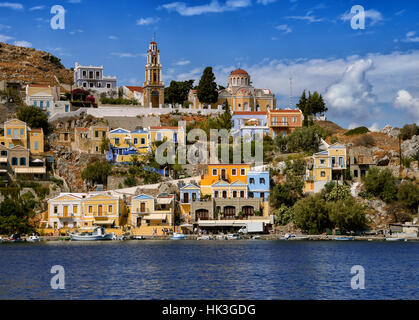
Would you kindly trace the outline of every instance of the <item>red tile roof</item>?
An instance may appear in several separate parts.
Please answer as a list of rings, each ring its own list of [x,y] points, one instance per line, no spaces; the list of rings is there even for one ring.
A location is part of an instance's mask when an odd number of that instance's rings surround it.
[[[237,69],[233,71],[232,71],[230,75],[248,75],[248,73],[244,70],[240,68]]]
[[[128,89],[132,91],[143,92],[143,87],[137,86],[126,86]]]
[[[301,110],[297,109],[279,109],[274,110],[271,110],[268,112],[273,113],[290,113],[288,112],[295,113],[301,113]]]
[[[176,130],[180,129],[177,127],[161,126],[160,127],[156,126],[152,126],[151,128],[150,126],[150,130],[158,130],[165,129]]]
[[[86,128],[76,128],[76,130],[83,131],[87,131],[90,129]]]
[[[256,112],[250,111],[237,111],[232,114],[234,115],[267,115],[267,112],[262,112],[260,111],[258,112],[254,111]]]

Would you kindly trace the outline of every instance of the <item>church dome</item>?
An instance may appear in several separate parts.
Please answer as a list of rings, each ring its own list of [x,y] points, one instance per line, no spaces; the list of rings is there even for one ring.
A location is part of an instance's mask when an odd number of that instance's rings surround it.
[[[233,71],[232,71],[230,75],[244,75],[248,76],[249,74],[244,70],[240,68],[237,69]]]

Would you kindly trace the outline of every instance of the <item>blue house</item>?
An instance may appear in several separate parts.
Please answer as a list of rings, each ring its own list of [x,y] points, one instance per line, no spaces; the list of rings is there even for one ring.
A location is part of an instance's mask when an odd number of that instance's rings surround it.
[[[247,175],[247,181],[249,192],[249,198],[262,198],[266,201],[268,201],[270,193],[270,171],[249,171]]]
[[[197,186],[192,184],[190,184],[185,186],[180,189],[180,202],[186,204],[197,201],[200,201],[200,187]]]

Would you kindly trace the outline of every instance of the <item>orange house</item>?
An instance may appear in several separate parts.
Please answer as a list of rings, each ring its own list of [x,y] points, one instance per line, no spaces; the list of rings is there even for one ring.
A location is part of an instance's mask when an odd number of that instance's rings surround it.
[[[230,184],[239,181],[243,184],[247,184],[247,175],[250,170],[250,164],[209,164],[208,167],[208,173],[201,178],[201,196],[203,195],[212,194],[211,186],[221,180],[229,183]]]
[[[281,109],[277,110],[268,110],[268,123],[270,135],[274,140],[278,135],[284,137],[288,135],[293,132],[297,128],[302,127],[303,123],[303,115],[300,109]]]

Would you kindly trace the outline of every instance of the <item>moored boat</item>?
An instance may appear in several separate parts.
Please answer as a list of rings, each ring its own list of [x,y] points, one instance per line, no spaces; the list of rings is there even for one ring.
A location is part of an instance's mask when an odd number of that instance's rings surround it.
[[[30,236],[27,240],[29,242],[35,243],[36,242],[40,242],[40,237],[37,235],[34,234]]]
[[[169,239],[174,240],[184,240],[186,239],[185,235],[178,233],[174,233],[172,237]]]
[[[402,242],[407,241],[407,239],[398,237],[392,238],[388,237],[387,236],[386,241],[398,241]]]
[[[351,236],[340,236],[342,237],[338,237],[334,238],[334,240],[341,241],[351,241],[355,240],[355,238]]]
[[[243,238],[238,234],[228,234],[227,236],[227,240],[240,240]]]
[[[16,234],[12,234],[8,239],[8,243],[9,242],[15,243],[22,242],[21,235],[18,233],[14,233]]]
[[[70,240],[75,241],[99,241],[112,240],[114,236],[114,233],[108,234],[105,233],[105,229],[102,227],[98,227],[91,233],[84,233],[80,234],[72,233],[70,235]]]

